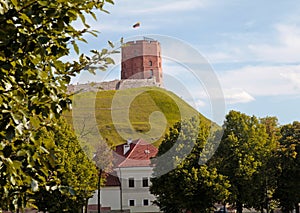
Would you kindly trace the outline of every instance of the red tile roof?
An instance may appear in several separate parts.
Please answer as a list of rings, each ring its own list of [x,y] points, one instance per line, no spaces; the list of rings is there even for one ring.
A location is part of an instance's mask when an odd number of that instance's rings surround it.
[[[130,149],[124,154],[124,145],[128,144],[126,143],[125,143],[116,147],[115,155],[114,157],[115,163],[115,167],[141,167],[150,166],[151,163],[150,158],[151,158],[155,157],[158,151],[156,147],[149,143],[141,139],[137,139],[139,140],[132,141],[130,144]]]
[[[106,179],[105,186],[120,186],[121,184],[116,172],[114,171],[115,172],[107,173],[106,174]]]

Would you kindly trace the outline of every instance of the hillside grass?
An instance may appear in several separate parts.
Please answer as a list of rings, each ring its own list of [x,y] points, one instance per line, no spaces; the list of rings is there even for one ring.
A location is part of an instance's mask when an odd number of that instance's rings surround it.
[[[77,122],[75,128],[78,133],[87,132],[92,129],[93,122],[90,123],[91,120],[95,119],[98,131],[105,141],[113,145],[118,145],[125,142],[128,139],[136,139],[141,138],[157,146],[160,144],[168,130],[172,126],[177,122],[184,119],[188,119],[192,117],[199,116],[201,121],[210,125],[211,121],[206,118],[179,97],[173,93],[164,89],[155,87],[142,87],[123,90],[117,90],[93,92],[88,92],[76,94],[73,98],[73,111],[65,113],[65,116],[70,123],[74,125],[74,121]]]

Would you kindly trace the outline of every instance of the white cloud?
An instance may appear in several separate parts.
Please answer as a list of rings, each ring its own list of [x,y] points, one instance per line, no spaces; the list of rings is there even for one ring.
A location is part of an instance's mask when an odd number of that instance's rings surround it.
[[[300,28],[298,25],[277,23],[273,26],[273,30],[266,32],[251,32],[245,31],[230,33],[223,33],[220,35],[222,38],[222,43],[217,43],[207,48],[207,57],[214,63],[231,62],[244,62],[259,61],[275,63],[299,63],[300,59],[299,55],[300,51]]]
[[[224,72],[219,74],[221,85],[224,90],[232,88],[239,88],[247,92],[253,96],[265,96],[288,95],[300,95],[300,87],[296,87],[290,83],[292,78],[295,83],[300,81],[300,75],[299,77],[300,69],[300,65],[287,65],[285,66],[249,66],[234,70]]]
[[[232,88],[230,89],[225,89],[223,90],[225,99],[225,102],[228,104],[247,103],[255,100],[255,98],[245,91],[243,89],[239,88]]]
[[[281,77],[282,76],[287,79],[293,84],[295,85],[293,86],[300,88],[300,72],[289,72],[285,73],[281,73]]]
[[[276,45],[272,44],[252,44],[248,46],[249,50],[260,60],[278,62],[300,62],[299,54],[300,52],[300,28],[294,25],[290,25],[278,24],[275,27],[277,34],[274,39],[279,41]]]

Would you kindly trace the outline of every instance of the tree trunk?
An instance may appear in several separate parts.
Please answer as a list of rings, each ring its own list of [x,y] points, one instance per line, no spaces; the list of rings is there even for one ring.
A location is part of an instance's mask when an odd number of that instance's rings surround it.
[[[98,183],[98,213],[101,213],[101,209],[100,198],[100,187],[101,183],[102,169],[99,170]]]
[[[236,205],[237,209],[237,213],[242,213],[243,211],[243,207],[241,202],[237,202]]]
[[[88,211],[88,202],[89,198],[86,198],[85,207],[85,213],[89,212]]]
[[[263,213],[264,213],[264,205],[262,204],[260,208],[260,212]]]
[[[299,207],[299,203],[296,203],[295,206],[296,213],[300,213]]]

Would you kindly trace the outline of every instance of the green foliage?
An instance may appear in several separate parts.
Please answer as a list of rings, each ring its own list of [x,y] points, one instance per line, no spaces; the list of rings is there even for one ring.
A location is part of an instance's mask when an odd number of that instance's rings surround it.
[[[116,51],[94,51],[92,57],[80,55],[78,61],[64,63],[61,58],[69,54],[72,44],[74,51],[79,52],[77,41],[85,41],[82,36],[86,33],[93,34],[85,20],[86,14],[95,17],[95,9],[105,12],[104,2],[114,3],[110,0],[61,0],[57,1],[41,0],[0,0],[0,111],[0,180],[1,184],[0,193],[0,209],[15,209],[25,207],[27,202],[26,198],[40,187],[46,187],[50,180],[54,181],[48,186],[51,190],[53,182],[60,183],[55,173],[55,146],[51,137],[42,141],[35,139],[43,128],[49,130],[54,125],[53,118],[59,118],[63,110],[68,109],[71,102],[66,92],[66,85],[70,82],[70,78],[84,69],[94,72],[96,68],[104,69],[112,62],[107,55]],[[75,29],[71,24],[78,19],[83,23],[83,29]]]
[[[241,212],[243,206],[250,207],[259,207],[265,198],[266,182],[266,177],[271,174],[271,171],[267,172],[265,171],[267,164],[265,164],[269,159],[275,147],[273,137],[271,133],[267,134],[266,129],[266,124],[261,123],[255,116],[248,116],[239,112],[234,111],[230,111],[226,118],[223,128],[224,132],[222,139],[215,156],[213,160],[220,172],[222,174],[228,177],[231,185],[230,189],[231,195],[227,201],[237,207],[237,211]],[[263,193],[261,199],[260,193]]]
[[[227,198],[229,194],[228,189],[230,185],[224,176],[219,174],[215,168],[199,164],[199,159],[209,136],[209,126],[200,119],[190,119],[192,120],[177,123],[172,127],[159,147],[158,157],[152,161],[155,165],[150,191],[155,195],[157,200],[155,202],[163,212],[209,212],[213,207],[216,202],[220,202]]]
[[[57,148],[59,152],[56,156],[57,164],[61,166],[57,171],[57,176],[61,182],[59,187],[54,190],[50,190],[46,187],[41,188],[40,190],[33,195],[35,205],[37,206],[39,210],[51,212],[76,212],[84,206],[86,199],[92,197],[93,192],[96,190],[97,178],[97,170],[95,165],[86,155],[82,149],[76,136],[64,119],[60,119],[54,127],[53,132],[50,133],[44,132],[42,137],[49,135],[54,138]]]
[[[282,136],[279,141],[280,142],[279,159],[280,168],[281,170],[278,176],[278,187],[275,193],[275,198],[279,199],[280,205],[285,213],[297,208],[299,213],[300,193],[300,132],[300,122],[293,122],[295,123],[282,126],[281,131]]]
[[[278,203],[276,199],[274,199],[274,193],[277,186],[277,179],[279,171],[278,158],[278,153],[277,153],[279,146],[278,140],[280,136],[280,128],[276,117],[267,117],[260,119],[260,123],[265,126],[266,132],[268,136],[267,142],[265,146],[266,149],[264,153],[261,153],[262,164],[257,170],[257,172],[253,175],[252,180],[251,187],[252,185],[251,195],[252,199],[247,201],[247,206],[248,206],[261,211],[265,210],[268,212],[278,207]]]

